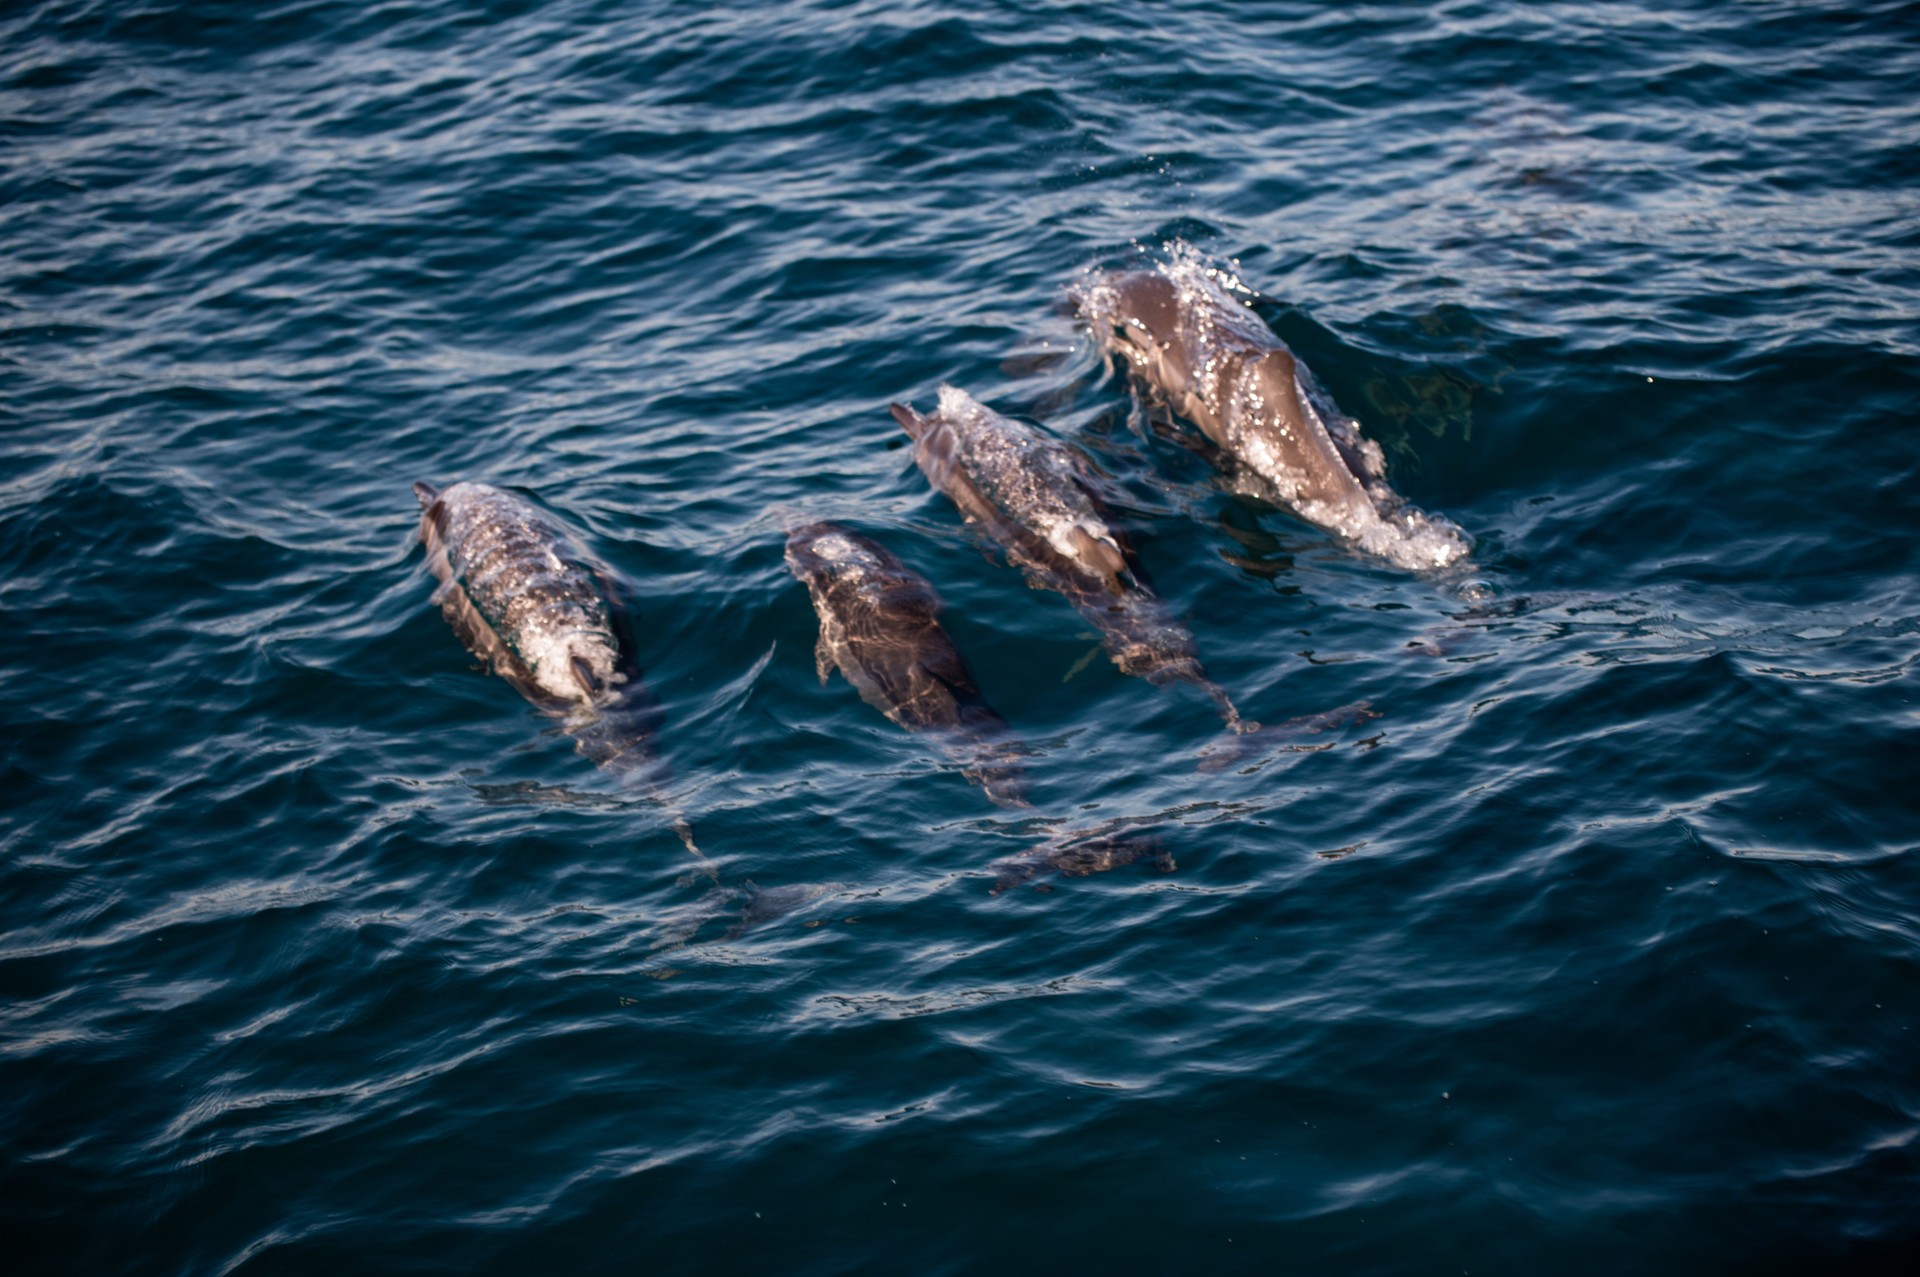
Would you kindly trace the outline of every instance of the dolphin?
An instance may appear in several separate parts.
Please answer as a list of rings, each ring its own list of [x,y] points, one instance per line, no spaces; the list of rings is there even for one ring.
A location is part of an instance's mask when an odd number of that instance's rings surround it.
[[[821,623],[815,660],[822,684],[836,667],[866,702],[908,731],[936,733],[993,802],[1010,807],[1027,807],[1025,780],[1007,723],[984,701],[958,649],[937,621],[940,603],[931,585],[875,541],[833,523],[817,522],[795,528],[789,535],[784,559],[795,576],[805,584]]]
[[[641,683],[631,621],[617,577],[590,560],[567,533],[523,497],[482,483],[457,482],[442,489],[417,481],[412,488],[422,508],[419,534],[427,552],[427,565],[439,583],[431,598],[465,647],[536,706],[560,720],[580,752],[610,772],[641,775],[657,783],[660,771],[652,746],[659,710]],[[700,856],[685,818],[674,813],[674,828],[690,851]]]
[[[1179,258],[1157,269],[1093,275],[1074,290],[1073,301],[1100,346],[1124,359],[1135,376],[1169,411],[1200,428],[1215,464],[1254,475],[1258,491],[1310,522],[1343,535],[1365,552],[1411,571],[1446,567],[1466,558],[1471,542],[1453,522],[1415,510],[1386,482],[1384,454],[1377,443],[1363,438],[1287,346],[1195,259]]]
[[[440,584],[431,598],[465,646],[537,707],[562,718],[584,754],[615,771],[644,763],[649,755],[646,720],[628,619],[614,601],[617,589],[610,575],[584,558],[569,536],[524,498],[484,484],[460,481],[440,490],[424,482],[412,485],[422,508],[420,535],[428,553],[428,567]]]
[[[842,894],[850,889],[850,884],[837,882],[799,883],[762,888],[750,879],[740,888],[715,885],[696,901],[665,911],[648,947],[655,951],[687,949],[700,942],[699,934],[720,919],[732,919],[717,940],[729,944],[757,928],[795,912],[820,899]]]
[[[1208,679],[1197,657],[1191,634],[1174,620],[1146,580],[1132,545],[1109,517],[1097,492],[1091,461],[1076,448],[988,408],[963,391],[942,384],[935,413],[923,415],[906,405],[891,404],[891,413],[914,441],[913,457],[933,487],[950,497],[968,522],[1001,546],[1032,587],[1060,592],[1101,633],[1106,651],[1119,669],[1158,685],[1184,681],[1200,687],[1215,701],[1228,727],[1239,734],[1256,730],[1259,724],[1243,722],[1225,689]]]
[[[1175,872],[1175,860],[1154,834],[1099,831],[1060,835],[1037,847],[994,863],[995,881],[988,894],[996,895],[1051,874],[1073,877],[1088,876],[1144,861],[1160,872]],[[1043,884],[1035,889],[1048,890]]]

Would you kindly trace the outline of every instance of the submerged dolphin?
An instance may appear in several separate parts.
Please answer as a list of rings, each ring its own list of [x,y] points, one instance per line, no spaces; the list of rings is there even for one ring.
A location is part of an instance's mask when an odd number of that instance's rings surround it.
[[[660,778],[652,744],[659,711],[641,684],[630,621],[613,575],[589,561],[566,533],[524,498],[488,485],[462,481],[441,489],[417,481],[412,488],[423,509],[419,531],[432,573],[440,582],[431,599],[465,646],[535,705],[560,719],[582,753],[609,771]],[[685,817],[669,808],[675,831],[712,876]]]
[[[993,896],[1050,874],[1072,877],[1088,876],[1144,861],[1160,872],[1173,872],[1177,866],[1158,838],[1150,834],[1095,832],[1060,836],[1025,853],[1007,858],[994,864],[995,880],[990,892]]]
[[[1284,343],[1194,259],[1181,258],[1153,270],[1095,275],[1075,290],[1074,302],[1103,349],[1121,356],[1169,410],[1195,424],[1222,455],[1258,478],[1263,494],[1292,508],[1304,519],[1348,537],[1364,551],[1407,569],[1439,569],[1463,559],[1471,548],[1467,536],[1450,521],[1415,510],[1386,483],[1383,450],[1359,435],[1354,422],[1338,409]]]
[[[789,536],[785,556],[789,569],[806,585],[821,624],[815,658],[822,683],[836,666],[867,703],[910,732],[936,732],[996,804],[1026,807],[1025,784],[1006,722],[983,700],[962,657],[937,620],[940,603],[930,584],[875,541],[832,523],[820,522],[798,527]]]
[[[937,411],[925,416],[902,404],[891,404],[892,414],[914,441],[914,459],[932,485],[952,499],[968,521],[1005,549],[1009,562],[1021,568],[1031,586],[1060,592],[1101,632],[1106,650],[1119,669],[1158,685],[1184,681],[1202,688],[1215,700],[1229,728],[1241,733],[1259,725],[1243,722],[1226,691],[1205,676],[1190,634],[1174,620],[1146,582],[1131,544],[1112,524],[1094,490],[1090,461],[1077,449],[996,412],[951,385],[940,386]]]

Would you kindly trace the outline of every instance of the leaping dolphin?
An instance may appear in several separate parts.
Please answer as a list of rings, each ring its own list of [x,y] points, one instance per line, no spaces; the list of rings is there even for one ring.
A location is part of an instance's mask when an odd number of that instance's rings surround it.
[[[1256,476],[1265,493],[1309,521],[1343,535],[1364,551],[1407,569],[1440,569],[1464,559],[1471,546],[1466,534],[1448,520],[1413,509],[1386,481],[1384,456],[1378,444],[1363,438],[1284,343],[1195,259],[1184,257],[1152,270],[1094,275],[1075,289],[1074,303],[1103,349],[1123,357],[1133,372],[1170,411],[1196,425],[1223,458]]]
[[[789,536],[785,556],[788,567],[806,586],[821,623],[815,659],[822,683],[836,666],[865,701],[908,731],[935,733],[994,802],[1007,806],[1027,807],[1024,777],[1007,723],[984,701],[960,653],[937,620],[940,603],[931,585],[878,543],[833,523],[818,522],[796,528]]]
[[[1158,685],[1186,681],[1212,696],[1230,730],[1245,733],[1259,726],[1242,721],[1226,690],[1206,677],[1189,632],[1176,622],[1146,581],[1137,557],[1125,534],[1113,525],[1095,491],[1091,464],[1080,450],[989,409],[962,390],[942,384],[935,413],[923,415],[903,404],[891,404],[892,414],[914,441],[914,459],[932,485],[952,499],[968,522],[1000,545],[1033,587],[1058,591],[1101,632],[1106,650],[1119,669]]]

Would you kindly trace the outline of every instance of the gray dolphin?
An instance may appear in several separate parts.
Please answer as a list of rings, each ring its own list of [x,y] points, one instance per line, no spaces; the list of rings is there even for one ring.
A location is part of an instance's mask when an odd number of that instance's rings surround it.
[[[902,404],[890,405],[894,417],[914,440],[914,459],[933,486],[953,499],[967,521],[1000,545],[1033,587],[1058,591],[1101,632],[1105,649],[1119,669],[1158,685],[1182,681],[1202,688],[1213,698],[1230,730],[1254,731],[1259,724],[1243,723],[1227,692],[1205,676],[1189,632],[1176,622],[1147,583],[1128,539],[1110,520],[1096,492],[1091,462],[1078,449],[1000,414],[950,385],[940,386],[937,411],[925,416]]]
[[[616,588],[609,574],[588,562],[569,536],[524,498],[484,484],[461,481],[441,490],[419,482],[412,487],[423,509],[419,533],[428,553],[428,567],[440,583],[431,598],[464,645],[537,707],[562,718],[584,753],[606,767],[621,769],[645,763],[648,755],[648,720],[628,623],[614,601]]]
[[[1467,536],[1450,521],[1415,509],[1386,483],[1384,455],[1378,444],[1365,439],[1318,385],[1305,365],[1199,261],[1184,256],[1153,270],[1095,275],[1075,289],[1074,303],[1103,349],[1123,357],[1136,375],[1175,414],[1195,424],[1218,452],[1214,458],[1253,474],[1264,494],[1311,522],[1343,535],[1364,551],[1407,569],[1437,569],[1461,561],[1471,549]]]
[[[420,530],[429,569],[440,583],[431,598],[462,643],[532,703],[559,719],[582,753],[610,772],[638,774],[655,783],[661,774],[652,746],[659,715],[640,678],[630,621],[616,577],[587,558],[567,533],[524,498],[485,484],[459,481],[443,489],[418,481],[412,488],[422,507]],[[674,828],[692,852],[699,854],[684,816],[674,814]]]
[[[877,542],[833,523],[817,522],[796,528],[789,536],[784,557],[789,569],[805,584],[821,623],[815,658],[822,683],[836,666],[865,701],[908,731],[936,733],[992,800],[1004,806],[1027,806],[1024,777],[1007,723],[983,700],[960,653],[937,620],[940,603],[930,584]]]

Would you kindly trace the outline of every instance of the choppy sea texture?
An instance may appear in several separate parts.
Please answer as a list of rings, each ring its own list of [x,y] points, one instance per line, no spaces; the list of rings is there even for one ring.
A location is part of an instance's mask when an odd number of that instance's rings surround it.
[[[1904,4],[1227,4],[120,3],[46,0],[0,14],[0,742],[0,1204],[11,1270],[41,1273],[1175,1271],[1895,1271],[1920,1239],[1920,899],[1916,855],[1920,51]],[[1395,489],[1470,532],[1491,603],[1472,604],[1223,485],[1205,462],[1151,432],[1062,303],[1083,273],[1162,259],[1176,241],[1260,291],[1259,315],[1384,450]],[[1201,697],[1123,677],[1070,608],[985,556],[912,466],[885,408],[946,381],[1086,447],[1116,488],[1155,585],[1249,717],[1272,721],[1369,700],[1383,718],[1298,739],[1216,774],[1192,766],[1217,724]],[[671,804],[620,793],[504,682],[477,669],[430,605],[411,481],[523,488],[632,585]],[[794,512],[875,535],[941,590],[946,628],[1027,750],[1032,812],[993,809],[947,757],[813,672],[814,614],[780,554]],[[1102,872],[1006,875],[1036,848],[1127,837],[1159,850]],[[689,814],[720,882],[692,874],[668,808]]]

